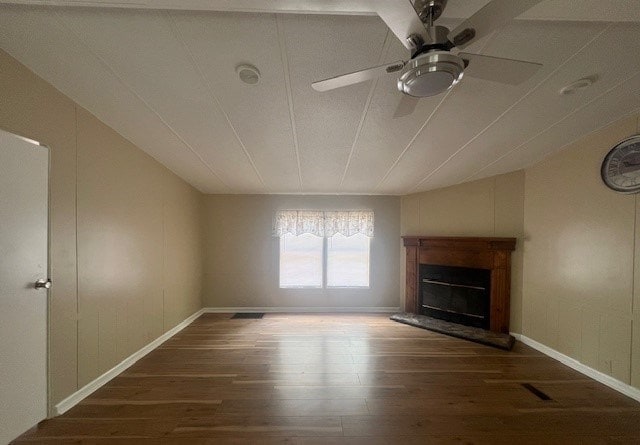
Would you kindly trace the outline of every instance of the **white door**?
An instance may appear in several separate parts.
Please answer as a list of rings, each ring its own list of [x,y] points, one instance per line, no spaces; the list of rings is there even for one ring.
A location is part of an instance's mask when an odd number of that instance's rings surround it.
[[[48,149],[6,132],[0,131],[0,444],[7,443],[47,416],[47,287],[48,259]],[[43,280],[40,288],[35,287],[38,280]]]

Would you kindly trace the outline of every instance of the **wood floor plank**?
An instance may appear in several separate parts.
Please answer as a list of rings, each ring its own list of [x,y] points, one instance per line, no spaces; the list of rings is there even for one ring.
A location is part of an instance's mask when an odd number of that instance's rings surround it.
[[[513,415],[495,416],[473,415],[413,415],[343,416],[342,421],[344,435],[358,437],[368,436],[375,437],[395,437],[405,434],[418,436],[431,434],[442,435],[449,434],[453,426],[459,435],[469,435],[480,434],[521,436],[542,431],[552,431],[561,429],[568,437],[590,435],[597,436],[606,433],[608,427],[622,434],[637,435],[637,426],[640,419],[640,413],[619,412],[615,413],[546,413],[531,415]]]
[[[640,443],[640,436],[633,437],[599,436],[581,436],[567,437],[560,435],[538,434],[534,436],[498,436],[494,435],[474,436],[438,436],[434,435],[424,436],[400,436],[396,438],[381,437],[377,438],[365,437],[324,436],[320,437],[275,437],[261,436],[258,443],[255,437],[224,437],[220,436],[213,438],[173,438],[99,439],[49,439],[37,440],[21,439],[18,443],[36,443],[44,445],[189,445],[254,445],[258,444],[263,445],[400,445],[515,445],[573,445],[627,445]]]
[[[316,445],[447,444],[499,445],[558,444],[640,444],[640,403],[606,387],[518,342],[510,353],[393,322],[385,314],[266,314],[263,319],[231,319],[231,314],[205,314],[62,416],[44,421],[17,439],[15,443],[120,445],[131,444],[197,445],[214,444]]]
[[[63,415],[62,418],[69,419],[85,419],[89,418],[96,419],[155,419],[164,418],[173,419],[187,417],[207,417],[212,416],[218,412],[222,404],[222,400],[208,401],[155,401],[152,403],[129,403],[117,400],[102,404],[100,400],[92,400],[92,401],[78,405]]]
[[[258,401],[254,400],[225,400],[220,408],[220,413],[231,414],[236,414],[268,416],[329,416],[336,415],[340,416],[349,415],[366,415],[370,413],[367,407],[367,402],[364,398],[358,399],[352,399],[343,398],[339,399],[282,399],[262,400]]]
[[[260,438],[264,436],[330,436],[342,433],[341,417],[297,416],[284,417],[264,416],[250,416],[221,414],[210,418],[190,418],[182,421],[170,432],[170,436],[181,437],[204,437],[227,436],[251,437]]]

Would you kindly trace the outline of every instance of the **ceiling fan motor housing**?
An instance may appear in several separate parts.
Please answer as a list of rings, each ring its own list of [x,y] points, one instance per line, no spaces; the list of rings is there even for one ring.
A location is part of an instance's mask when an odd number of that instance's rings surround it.
[[[447,51],[432,51],[427,53],[419,55],[407,63],[404,72],[398,80],[398,89],[402,92],[411,96],[418,97],[427,97],[436,95],[447,90],[459,82],[463,75],[465,65],[463,59]]]

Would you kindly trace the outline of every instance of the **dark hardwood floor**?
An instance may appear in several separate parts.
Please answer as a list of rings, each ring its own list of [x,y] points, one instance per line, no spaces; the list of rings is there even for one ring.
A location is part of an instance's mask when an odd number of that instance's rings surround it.
[[[268,314],[262,319],[230,319],[232,314],[206,314],[65,414],[43,422],[19,438],[15,443],[162,444],[510,444],[640,444],[640,404],[519,343],[509,353],[390,321],[387,315],[293,314]]]

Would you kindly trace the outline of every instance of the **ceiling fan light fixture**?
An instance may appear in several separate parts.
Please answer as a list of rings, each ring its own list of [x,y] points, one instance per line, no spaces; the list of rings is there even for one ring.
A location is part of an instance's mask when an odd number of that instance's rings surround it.
[[[402,92],[414,97],[427,97],[439,94],[449,89],[459,82],[463,75],[464,69],[464,61],[459,57],[447,51],[433,51],[417,57],[408,62],[404,71],[398,81],[398,89]]]

